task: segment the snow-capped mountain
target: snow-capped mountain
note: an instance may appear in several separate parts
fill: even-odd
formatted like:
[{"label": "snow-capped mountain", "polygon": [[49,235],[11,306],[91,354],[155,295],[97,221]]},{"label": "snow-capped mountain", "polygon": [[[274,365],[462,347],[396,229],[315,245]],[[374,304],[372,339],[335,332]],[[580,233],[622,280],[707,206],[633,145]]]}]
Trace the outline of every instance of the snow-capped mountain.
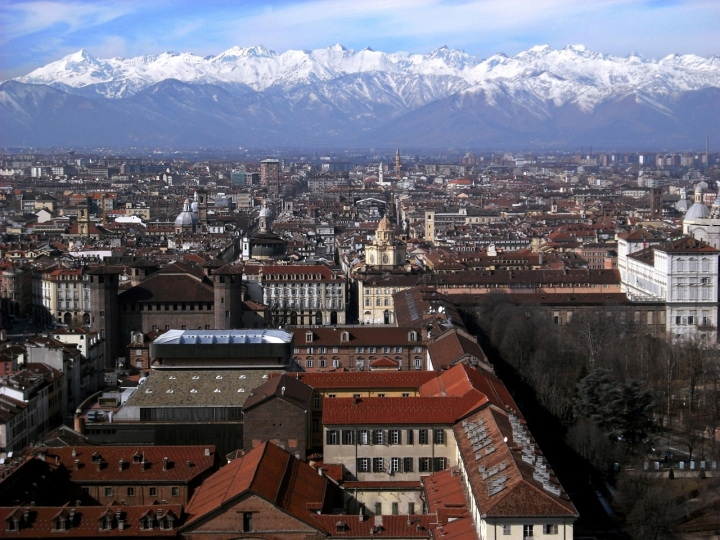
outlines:
[{"label": "snow-capped mountain", "polygon": [[[703,101],[720,89],[720,58],[673,54],[657,61],[632,54],[622,57],[593,52],[578,44],[560,49],[538,46],[510,57],[499,53],[485,60],[443,46],[427,54],[388,53],[365,49],[356,51],[335,45],[311,51],[294,50],[278,53],[259,46],[245,48],[235,47],[215,56],[202,57],[189,53],[166,53],[129,58],[99,59],[82,50],[0,86],[0,113],[10,124],[18,123],[25,137],[32,136],[34,107],[57,99],[65,110],[46,109],[45,115],[66,115],[71,102],[80,107],[73,119],[102,109],[106,115],[120,114],[130,126],[137,110],[149,109],[143,120],[162,117],[170,132],[199,133],[194,121],[220,122],[233,143],[252,144],[246,130],[234,131],[233,124],[253,125],[252,137],[278,137],[278,144],[294,144],[292,137],[304,142],[343,144],[382,141],[387,135],[401,141],[445,144],[444,139],[457,139],[459,135],[476,143],[537,141],[552,133],[549,140],[571,145],[571,138],[581,136],[610,144],[613,138],[629,144],[650,139],[676,141],[693,136],[714,135],[720,128],[712,123],[720,103]],[[157,129],[150,127],[136,137],[152,139]]]}]

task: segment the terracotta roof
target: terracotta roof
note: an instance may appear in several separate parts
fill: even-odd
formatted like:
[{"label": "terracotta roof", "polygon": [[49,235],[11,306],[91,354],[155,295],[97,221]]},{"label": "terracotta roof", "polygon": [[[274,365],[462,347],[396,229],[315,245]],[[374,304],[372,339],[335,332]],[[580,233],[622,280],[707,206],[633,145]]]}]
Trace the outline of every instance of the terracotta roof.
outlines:
[{"label": "terracotta roof", "polygon": [[[418,389],[426,382],[435,378],[437,373],[426,371],[402,371],[400,372],[332,372],[294,373],[288,376],[294,377],[315,389],[325,390],[340,389]],[[270,377],[279,376],[270,373]]]},{"label": "terracotta roof", "polygon": [[[5,534],[5,520],[14,515],[20,519],[20,530],[5,535],[14,538],[68,538],[85,537],[92,538],[113,537],[147,537],[151,538],[177,535],[177,530],[182,512],[182,505],[152,505],[129,506],[86,506],[72,507],[68,505],[61,507],[0,507],[0,520]],[[174,517],[172,529],[163,530],[158,527],[157,518],[159,513],[166,515],[170,514]],[[154,525],[152,529],[144,530],[140,528],[140,518],[149,515],[154,517]],[[68,531],[55,531],[53,519],[61,516],[66,519]],[[113,516],[113,529],[108,531],[101,530],[101,520],[106,515]],[[124,522],[124,530],[119,530],[117,519],[118,511]],[[26,508],[29,512],[28,520],[23,519]]]},{"label": "terracotta roof", "polygon": [[267,381],[254,389],[243,405],[243,409],[246,411],[258,404],[274,397],[288,402],[300,408],[308,409],[313,390],[311,387],[296,378],[284,374]]},{"label": "terracotta roof", "polygon": [[469,392],[461,397],[398,397],[342,398],[326,399],[323,406],[322,423],[327,426],[346,425],[364,425],[451,424],[464,415],[486,403],[488,399],[478,392]]},{"label": "terracotta roof", "polygon": [[200,282],[193,275],[177,274],[165,274],[160,271],[150,276],[137,285],[120,294],[119,299],[121,303],[164,302],[193,302],[210,303],[214,302],[214,290],[210,285]]},{"label": "terracotta roof", "polygon": [[312,526],[318,526],[312,519],[315,514],[308,506],[319,506],[320,510],[331,511],[333,490],[328,479],[319,475],[316,470],[271,443],[265,442],[242,457],[235,460],[205,480],[195,492],[187,508],[188,519],[183,528],[214,512],[221,510],[224,506],[245,493],[252,493],[268,501],[294,517]]},{"label": "terracotta roof", "polygon": [[419,481],[407,481],[391,479],[378,481],[348,481],[343,484],[346,489],[356,489],[379,490],[396,490],[401,489],[418,490],[422,488],[422,483]]},{"label": "terracotta roof", "polygon": [[[93,446],[48,448],[45,457],[45,462],[54,468],[65,467],[72,482],[95,483],[121,482],[144,480],[151,480],[155,482],[188,482],[213,467],[215,460],[215,446]],[[163,471],[163,458],[168,458],[168,468]],[[141,460],[144,455],[145,467],[143,471]],[[98,471],[97,459],[102,459]],[[75,460],[79,460],[79,468],[76,469]],[[118,464],[123,460],[122,471]],[[188,469],[187,460],[192,464]],[[207,449],[210,455],[205,455]]]},{"label": "terracotta roof", "polygon": [[482,349],[479,345],[476,340],[468,338],[467,336],[456,330],[451,330],[443,334],[427,344],[428,350],[434,369],[441,369],[452,364],[461,359],[471,356],[483,362],[487,363],[487,359]]},{"label": "terracotta roof", "polygon": [[455,468],[451,468],[423,477],[422,481],[429,512],[437,515],[437,524],[431,525],[435,531],[435,538],[439,538],[451,540],[477,540],[478,538],[468,507],[468,503],[465,490],[460,477]]},{"label": "terracotta roof", "polygon": [[[461,423],[455,424],[454,429],[460,455],[467,473],[467,481],[481,513],[487,517],[502,516],[577,516],[577,511],[560,486],[531,437],[525,430],[523,420],[518,421],[527,440],[515,440],[513,427],[508,414],[493,407],[486,407],[465,419],[473,426],[482,425],[484,432],[482,436],[490,439],[490,443],[478,451],[473,448],[473,442]],[[547,472],[551,488],[560,490],[558,495],[544,489],[542,482],[534,478],[536,468],[524,459],[532,460],[532,464],[542,464]],[[523,441],[530,450],[528,455],[521,451]],[[487,452],[487,448],[493,448],[493,452]],[[499,485],[500,489],[491,489]]]},{"label": "terracotta roof", "polygon": [[391,359],[386,356],[382,356],[384,357],[377,359],[370,362],[370,367],[377,368],[393,368],[397,369],[399,365],[400,365],[398,361]]},{"label": "terracotta roof", "polygon": [[423,385],[420,389],[420,395],[425,397],[446,396],[462,396],[472,390],[482,393],[493,404],[503,409],[509,406],[516,414],[520,414],[517,406],[509,392],[500,379],[484,370],[480,370],[465,364],[460,364],[448,370],[444,371],[436,378]]},{"label": "terracotta roof", "polygon": [[[409,538],[429,538],[431,525],[435,519],[435,515],[414,515],[409,519],[407,515],[386,515],[365,517],[361,522],[358,515],[314,515],[313,519],[327,532],[330,537],[355,538],[392,538],[396,539]],[[376,522],[381,525],[376,527]]]}]

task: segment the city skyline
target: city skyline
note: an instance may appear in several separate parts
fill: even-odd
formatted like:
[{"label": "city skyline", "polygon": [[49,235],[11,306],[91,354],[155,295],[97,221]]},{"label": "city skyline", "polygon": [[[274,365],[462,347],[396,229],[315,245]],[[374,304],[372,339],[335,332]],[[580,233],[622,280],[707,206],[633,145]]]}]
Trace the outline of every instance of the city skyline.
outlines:
[{"label": "city skyline", "polygon": [[217,1],[198,6],[185,2],[127,2],[120,5],[106,2],[7,2],[0,10],[1,39],[0,80],[17,77],[84,47],[96,57],[126,57],[171,51],[208,55],[217,54],[234,46],[263,46],[280,52],[290,49],[316,49],[336,42],[357,50],[367,47],[385,51],[425,53],[441,45],[464,50],[483,59],[501,51],[511,56],[536,45],[547,44],[555,49],[578,43],[607,54],[625,55],[631,52],[654,58],[686,53],[708,56],[720,53],[720,42],[714,30],[720,22],[720,6],[710,2],[630,1],[614,0],[581,4],[560,0],[533,2],[518,0],[514,2],[474,1],[461,2],[423,1],[366,2],[361,5],[312,0],[308,1],[244,2],[239,6]]}]

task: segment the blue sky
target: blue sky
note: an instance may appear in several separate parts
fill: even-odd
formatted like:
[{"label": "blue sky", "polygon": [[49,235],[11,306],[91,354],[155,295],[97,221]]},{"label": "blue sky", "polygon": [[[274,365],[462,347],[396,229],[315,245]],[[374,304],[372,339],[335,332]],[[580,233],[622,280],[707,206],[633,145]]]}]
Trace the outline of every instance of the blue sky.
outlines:
[{"label": "blue sky", "polygon": [[0,4],[0,80],[18,76],[82,48],[99,57],[128,57],[171,50],[206,55],[217,54],[235,45],[248,46],[261,44],[277,51],[320,48],[336,43],[357,49],[369,46],[376,50],[425,53],[441,45],[463,49],[482,58],[500,51],[511,55],[541,43],[560,48],[568,44],[581,44],[600,52],[623,55],[633,51],[655,59],[671,53],[720,54],[720,0],[396,0],[216,1],[123,0],[103,1],[3,0]]}]

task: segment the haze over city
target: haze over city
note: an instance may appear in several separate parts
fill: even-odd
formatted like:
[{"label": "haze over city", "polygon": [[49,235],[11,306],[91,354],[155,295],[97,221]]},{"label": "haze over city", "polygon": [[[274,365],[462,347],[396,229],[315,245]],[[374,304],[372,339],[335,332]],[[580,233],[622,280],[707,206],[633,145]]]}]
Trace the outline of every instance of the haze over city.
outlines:
[{"label": "haze over city", "polygon": [[511,540],[710,540],[720,529],[720,2],[695,0],[448,0],[128,2],[27,0],[0,4],[0,536],[27,538],[171,537],[192,540],[276,539]]}]

